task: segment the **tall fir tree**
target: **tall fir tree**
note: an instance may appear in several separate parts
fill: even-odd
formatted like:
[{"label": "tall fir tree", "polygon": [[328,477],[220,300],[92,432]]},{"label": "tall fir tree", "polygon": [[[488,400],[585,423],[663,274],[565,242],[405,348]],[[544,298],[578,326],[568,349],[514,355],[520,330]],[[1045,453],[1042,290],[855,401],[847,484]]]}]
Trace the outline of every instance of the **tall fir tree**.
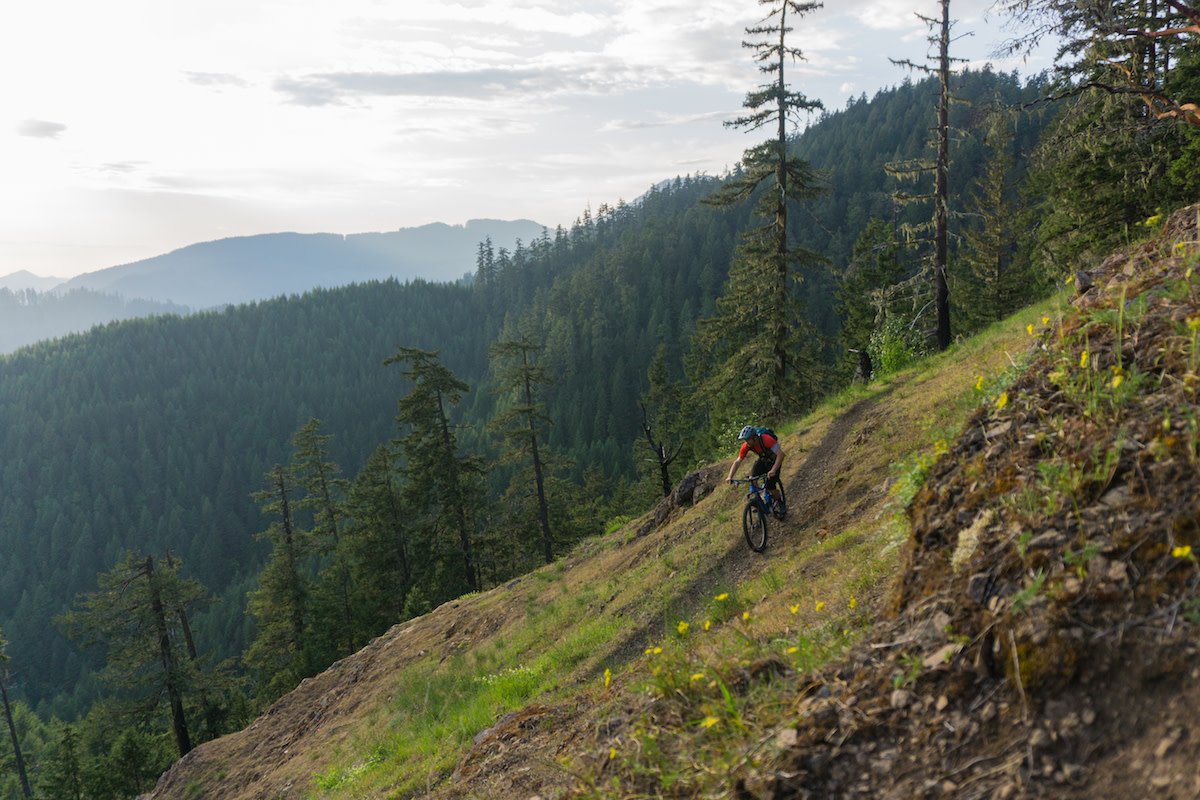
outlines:
[{"label": "tall fir tree", "polygon": [[193,745],[184,703],[194,694],[198,695],[208,676],[201,671],[199,662],[188,657],[181,623],[190,609],[207,602],[207,592],[196,580],[180,577],[178,565],[168,566],[152,557],[129,552],[123,562],[98,577],[98,589],[81,597],[78,608],[60,616],[59,622],[72,636],[87,645],[103,643],[106,651],[106,666],[102,674],[111,686],[132,691],[135,702],[152,714],[165,697],[178,754],[183,757]]},{"label": "tall fir tree", "polygon": [[347,553],[341,541],[345,496],[349,482],[340,477],[340,469],[330,458],[328,448],[332,435],[321,433],[321,421],[311,417],[292,438],[293,456],[289,471],[293,485],[303,493],[295,506],[312,514],[311,537],[315,553],[330,562],[318,577],[314,592],[314,599],[319,607],[313,616],[321,637],[334,659],[348,655],[358,649],[350,601],[351,587]]},{"label": "tall fir tree", "polygon": [[534,477],[534,506],[544,562],[553,563],[555,538],[551,528],[547,495],[547,465],[543,454],[544,442],[540,442],[544,426],[552,423],[538,397],[539,389],[551,383],[550,371],[533,360],[543,348],[522,335],[518,338],[506,338],[492,344],[489,349],[489,357],[496,372],[494,391],[499,395],[508,397],[509,403],[492,419],[491,428],[500,434],[505,446],[504,463],[526,462]]},{"label": "tall fir tree", "polygon": [[789,125],[801,115],[822,108],[820,103],[792,90],[787,80],[786,64],[803,59],[801,49],[788,45],[788,12],[799,18],[824,4],[791,0],[758,0],[769,12],[758,25],[746,29],[747,36],[760,38],[742,43],[754,51],[761,72],[771,79],[747,95],[743,105],[749,113],[727,122],[726,126],[754,130],[774,124],[775,137],[746,151],[739,169],[704,203],[727,208],[757,195],[755,214],[766,222],[744,233],[736,251],[725,290],[717,305],[717,316],[701,321],[692,345],[706,393],[773,417],[814,401],[819,369],[807,341],[813,332],[795,288],[806,270],[823,260],[817,252],[793,246],[789,238],[789,203],[805,203],[825,193],[810,163],[789,155]]},{"label": "tall fir tree", "polygon": [[442,560],[440,566],[446,569],[440,580],[430,582],[442,597],[479,589],[479,579],[474,557],[475,515],[485,470],[481,456],[461,454],[456,430],[449,416],[449,409],[458,404],[470,387],[440,362],[437,351],[425,351],[418,348],[398,347],[396,353],[385,360],[383,365],[400,364],[402,374],[412,384],[409,393],[398,400],[397,427],[403,434],[398,442],[406,458],[403,468],[406,505],[424,515],[430,547],[440,556],[443,550],[441,539],[449,537],[457,551],[457,570],[451,560]]},{"label": "tall fir tree", "polygon": [[278,516],[259,537],[271,541],[272,551],[258,579],[258,587],[249,593],[246,613],[255,618],[256,634],[244,656],[244,661],[257,675],[269,698],[278,697],[295,687],[302,679],[311,675],[314,669],[312,648],[308,635],[311,607],[312,583],[303,566],[313,550],[312,537],[295,522],[295,488],[287,471],[282,465],[276,465],[266,476],[267,488],[253,494],[265,514]]},{"label": "tall fir tree", "polygon": [[951,218],[949,179],[950,157],[949,149],[950,141],[949,110],[953,99],[950,83],[952,75],[951,63],[962,59],[952,59],[949,52],[951,40],[950,0],[939,0],[941,11],[940,19],[917,15],[932,31],[928,41],[938,49],[933,66],[915,63],[910,60],[892,60],[896,64],[937,77],[939,94],[935,108],[934,145],[935,155],[932,162],[924,159],[887,165],[888,172],[901,178],[912,179],[931,172],[934,177],[933,193],[913,195],[897,192],[897,199],[906,202],[930,199],[933,203],[933,215],[929,223],[916,228],[917,242],[927,242],[931,248],[930,267],[932,273],[933,301],[936,316],[935,335],[938,349],[943,350],[950,345],[952,337],[951,310],[949,291],[949,227]]}]

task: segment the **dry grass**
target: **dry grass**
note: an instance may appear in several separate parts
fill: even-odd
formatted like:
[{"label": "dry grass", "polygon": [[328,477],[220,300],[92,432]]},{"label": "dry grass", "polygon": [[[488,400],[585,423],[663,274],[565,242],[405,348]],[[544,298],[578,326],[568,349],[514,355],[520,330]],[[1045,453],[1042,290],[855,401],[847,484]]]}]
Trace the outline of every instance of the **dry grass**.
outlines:
[{"label": "dry grass", "polygon": [[[1020,359],[1032,340],[1024,328],[1050,313],[1048,305],[1022,314],[909,370],[833,399],[804,419],[779,427],[788,456],[784,471],[790,513],[783,523],[772,520],[766,553],[750,553],[740,533],[742,492],[714,481],[707,496],[643,536],[635,535],[643,519],[583,543],[564,559],[508,584],[456,601],[393,629],[363,651],[301,686],[245,732],[206,745],[165,777],[154,797],[486,797],[518,794],[611,796],[720,794],[732,773],[752,772],[780,745],[775,725],[794,711],[768,678],[809,668],[840,651],[881,607],[907,531],[900,515],[905,491],[939,441],[952,437],[969,411],[988,397],[985,388]],[[712,468],[719,477],[729,462]]]}]

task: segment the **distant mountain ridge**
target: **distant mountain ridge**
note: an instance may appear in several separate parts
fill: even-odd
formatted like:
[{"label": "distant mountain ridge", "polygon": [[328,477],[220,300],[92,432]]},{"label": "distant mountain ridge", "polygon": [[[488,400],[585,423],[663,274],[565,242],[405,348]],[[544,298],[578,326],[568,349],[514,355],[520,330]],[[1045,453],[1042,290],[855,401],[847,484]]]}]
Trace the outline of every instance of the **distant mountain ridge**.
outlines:
[{"label": "distant mountain ridge", "polygon": [[121,296],[176,304],[199,310],[230,304],[240,304],[308,291],[394,277],[402,281],[420,279],[436,282],[452,282],[474,271],[478,244],[488,238],[498,247],[512,248],[517,239],[527,242],[540,235],[545,226],[529,220],[506,221],[481,219],[458,225],[439,223],[381,233],[339,234],[274,233],[230,238],[195,244],[159,256],[80,275],[59,286],[59,291],[82,288]]},{"label": "distant mountain ridge", "polygon": [[65,282],[67,279],[56,277],[44,277],[36,275],[26,270],[19,270],[10,274],[0,277],[0,288],[6,288],[14,292],[18,292],[32,289],[41,292],[48,291]]},{"label": "distant mountain ridge", "polygon": [[0,356],[32,343],[87,331],[94,326],[125,319],[168,313],[180,314],[301,294],[317,288],[332,288],[394,277],[402,282],[420,279],[435,283],[452,283],[475,270],[479,244],[489,239],[495,248],[515,249],[518,240],[527,244],[543,234],[545,226],[529,220],[506,221],[476,218],[462,225],[439,223],[381,233],[337,234],[274,233],[230,238],[195,244],[155,257],[79,275],[73,279],[43,278],[23,270],[0,278]]}]

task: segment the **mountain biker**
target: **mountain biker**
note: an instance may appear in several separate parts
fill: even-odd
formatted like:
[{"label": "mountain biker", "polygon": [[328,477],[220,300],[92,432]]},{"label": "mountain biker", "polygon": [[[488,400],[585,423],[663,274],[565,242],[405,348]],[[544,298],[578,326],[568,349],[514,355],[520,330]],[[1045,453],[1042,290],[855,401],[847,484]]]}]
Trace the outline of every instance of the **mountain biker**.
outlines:
[{"label": "mountain biker", "polygon": [[726,482],[732,484],[742,462],[753,451],[758,457],[751,471],[751,477],[767,474],[767,488],[774,500],[779,502],[779,493],[777,489],[779,482],[778,474],[784,460],[784,453],[777,439],[770,430],[760,430],[752,426],[745,426],[737,437],[742,443],[737,457],[731,466]]}]

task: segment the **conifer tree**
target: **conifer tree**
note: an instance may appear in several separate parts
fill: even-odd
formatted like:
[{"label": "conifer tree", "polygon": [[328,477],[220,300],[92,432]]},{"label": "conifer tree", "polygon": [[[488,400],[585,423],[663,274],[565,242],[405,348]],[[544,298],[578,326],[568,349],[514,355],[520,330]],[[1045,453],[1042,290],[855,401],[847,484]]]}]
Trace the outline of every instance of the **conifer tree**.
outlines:
[{"label": "conifer tree", "polygon": [[195,663],[186,657],[180,620],[185,618],[188,609],[206,601],[207,593],[197,581],[180,577],[178,570],[154,559],[129,552],[122,563],[98,577],[98,590],[80,598],[80,607],[58,618],[69,634],[87,644],[104,643],[106,650],[106,666],[102,674],[111,685],[136,691],[147,709],[153,710],[162,698],[166,697],[177,750],[181,757],[191,749],[191,735],[184,706],[186,697],[200,686],[203,679]]},{"label": "conifer tree", "polygon": [[459,568],[451,571],[437,587],[439,594],[454,596],[461,591],[474,591],[480,587],[473,551],[474,511],[485,471],[480,457],[460,454],[455,427],[449,417],[449,408],[458,404],[470,388],[439,361],[438,352],[398,346],[396,353],[385,360],[383,365],[402,364],[401,373],[413,384],[409,393],[398,400],[397,428],[405,433],[398,442],[407,460],[403,468],[406,506],[426,515],[430,528],[430,543],[434,552],[440,552],[440,539],[444,535],[451,537],[457,547]]},{"label": "conifer tree", "polygon": [[505,464],[527,460],[534,477],[537,523],[541,539],[543,560],[548,564],[554,561],[554,537],[551,530],[546,489],[546,464],[539,450],[539,439],[543,426],[551,422],[537,396],[537,388],[551,384],[549,372],[531,359],[543,349],[523,335],[518,338],[508,338],[494,343],[489,349],[489,358],[497,372],[495,390],[497,394],[510,396],[511,404],[496,415],[491,422],[492,429],[499,432],[506,446]]},{"label": "conifer tree", "polygon": [[642,426],[645,442],[653,456],[650,462],[660,484],[662,497],[669,497],[673,489],[670,467],[680,457],[689,441],[683,390],[678,383],[670,380],[666,364],[666,344],[660,344],[648,370],[649,390],[641,397]]},{"label": "conifer tree", "polygon": [[1200,118],[1195,111],[1200,101],[1200,14],[1193,3],[1171,0],[1159,2],[1071,2],[1067,0],[1003,0],[997,8],[1024,20],[1030,32],[1010,43],[1010,51],[1023,53],[1049,36],[1060,40],[1055,69],[1056,80],[1044,99],[1054,102],[1060,112],[1032,158],[1031,180],[1043,202],[1034,214],[1040,254],[1054,276],[1061,279],[1081,263],[1103,256],[1116,246],[1126,243],[1137,225],[1152,215],[1194,202],[1200,187]]},{"label": "conifer tree", "polygon": [[311,582],[303,570],[303,563],[313,550],[311,535],[296,525],[294,518],[294,487],[283,465],[276,465],[266,476],[268,487],[252,496],[261,506],[264,513],[278,516],[259,537],[268,539],[272,545],[272,551],[259,577],[257,588],[249,593],[246,612],[256,620],[256,634],[244,657],[245,662],[259,674],[261,683],[277,698],[294,687],[314,669],[307,632],[311,611]]},{"label": "conifer tree", "polygon": [[934,188],[931,194],[916,195],[896,194],[898,200],[907,201],[932,199],[934,204],[933,218],[929,224],[920,228],[919,232],[927,235],[917,240],[928,242],[932,247],[931,267],[933,276],[934,302],[936,314],[936,339],[939,351],[949,346],[952,336],[948,274],[948,247],[950,212],[949,205],[949,140],[949,109],[952,99],[950,87],[952,59],[949,54],[951,23],[949,12],[950,0],[939,0],[941,7],[941,19],[916,15],[937,33],[930,36],[928,41],[937,46],[938,53],[934,66],[916,64],[909,60],[892,60],[897,64],[928,74],[937,75],[939,94],[936,106],[935,142],[935,156],[932,162],[925,160],[889,164],[887,168],[890,174],[903,178],[912,178],[929,173],[934,174]]},{"label": "conifer tree", "polygon": [[771,79],[747,95],[743,105],[749,112],[725,125],[752,131],[773,124],[775,137],[746,151],[739,169],[704,203],[727,208],[757,195],[755,214],[766,221],[743,235],[730,268],[727,286],[717,305],[717,317],[701,321],[693,345],[693,354],[701,353],[706,394],[748,395],[750,403],[769,416],[778,415],[784,408],[803,404],[814,397],[815,367],[804,344],[811,331],[794,288],[803,277],[803,269],[822,261],[818,253],[793,246],[789,239],[789,201],[803,203],[825,192],[809,163],[788,154],[789,123],[803,113],[822,108],[820,103],[792,90],[786,78],[787,62],[804,59],[801,50],[788,44],[788,13],[800,18],[824,4],[791,0],[758,0],[769,12],[758,25],[746,29],[747,36],[763,38],[742,43],[754,51],[761,72]]},{"label": "conifer tree", "polygon": [[0,631],[0,697],[3,703],[5,716],[23,795],[28,800],[31,796],[31,789],[16,727],[14,723],[12,712],[7,690],[9,675],[6,664],[10,660],[6,652],[7,642]]},{"label": "conifer tree", "polygon": [[983,138],[988,154],[983,171],[970,194],[964,213],[973,222],[962,230],[963,245],[958,258],[961,267],[959,301],[966,329],[973,329],[1007,316],[1033,297],[1034,290],[1028,277],[1020,267],[1016,241],[1017,220],[1021,212],[1013,185],[1013,174],[1016,164],[1012,149],[1013,113],[997,110],[988,116]]},{"label": "conifer tree", "polygon": [[877,366],[872,363],[869,353],[872,339],[892,311],[895,299],[905,275],[906,266],[900,256],[902,245],[898,240],[894,226],[882,220],[872,218],[854,246],[851,261],[842,274],[840,283],[835,293],[838,303],[835,309],[842,319],[841,341],[846,351],[855,357],[853,361],[862,380],[869,381]]},{"label": "conifer tree", "polygon": [[44,800],[82,800],[84,793],[84,774],[77,732],[73,724],[63,724],[59,736],[41,762],[38,778],[38,797]]},{"label": "conifer tree", "polygon": [[405,601],[414,585],[414,556],[410,540],[411,532],[403,506],[397,476],[398,455],[393,447],[386,443],[378,446],[351,484],[347,506],[350,522],[345,532],[353,593],[356,625],[363,636],[374,637],[402,618]]},{"label": "conifer tree", "polygon": [[320,433],[321,421],[311,417],[292,438],[293,458],[289,470],[293,485],[304,492],[295,506],[311,512],[313,526],[310,532],[314,551],[332,562],[319,578],[316,590],[331,610],[321,625],[334,648],[335,658],[348,655],[355,651],[354,627],[350,605],[350,579],[345,548],[341,545],[340,538],[347,481],[339,476],[341,470],[330,459],[326,446],[333,436]]}]

